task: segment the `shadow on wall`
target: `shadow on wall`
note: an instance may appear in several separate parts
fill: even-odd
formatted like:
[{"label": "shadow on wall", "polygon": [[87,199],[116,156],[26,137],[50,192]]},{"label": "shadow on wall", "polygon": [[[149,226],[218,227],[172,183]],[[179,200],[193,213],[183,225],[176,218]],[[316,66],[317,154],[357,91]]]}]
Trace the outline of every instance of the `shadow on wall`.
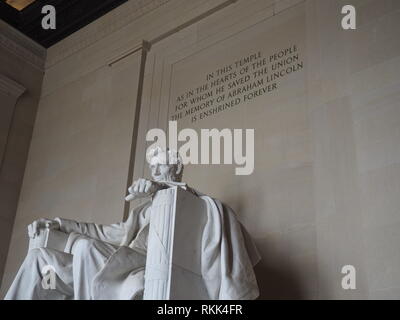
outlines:
[{"label": "shadow on wall", "polygon": [[273,299],[277,300],[290,299],[297,300],[308,299],[307,295],[301,284],[301,275],[293,265],[288,264],[288,259],[278,255],[277,253],[272,250],[266,249],[269,245],[264,243],[262,250],[259,250],[262,257],[262,259],[255,267],[255,272],[260,292],[259,300],[269,300]]},{"label": "shadow on wall", "polygon": [[[308,264],[296,265],[296,263],[290,259],[289,253],[282,250],[282,238],[278,239],[272,238],[271,235],[267,238],[263,238],[253,239],[261,256],[261,261],[256,265],[254,269],[260,291],[259,300],[301,300],[314,299],[318,298],[317,287],[315,283],[307,283],[310,281],[317,281],[315,274],[315,270],[310,270],[305,266],[312,265],[312,261]],[[246,206],[243,200],[243,193],[241,189],[238,193],[240,196],[233,198],[229,198],[227,203],[231,204],[238,212],[242,212],[244,206]],[[253,188],[251,192],[246,194],[247,200],[251,200],[256,202],[265,201],[265,197],[261,196],[260,191]],[[258,213],[254,213],[252,219],[256,217]],[[266,203],[259,205],[266,208]],[[281,250],[277,251],[277,247],[281,247]]]}]

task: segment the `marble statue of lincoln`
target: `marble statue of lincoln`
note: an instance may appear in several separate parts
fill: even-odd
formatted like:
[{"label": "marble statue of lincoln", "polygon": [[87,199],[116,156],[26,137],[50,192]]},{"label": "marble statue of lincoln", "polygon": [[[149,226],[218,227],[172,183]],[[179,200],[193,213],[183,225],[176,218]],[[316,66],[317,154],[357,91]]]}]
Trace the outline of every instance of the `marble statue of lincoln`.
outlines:
[{"label": "marble statue of lincoln", "polygon": [[[50,219],[39,219],[28,226],[29,238],[35,238],[41,229],[47,228],[59,230],[69,235],[64,252],[49,248],[30,249],[5,298],[10,300],[21,299],[70,299],[81,300],[104,299],[142,299],[143,297],[147,242],[152,195],[162,189],[176,186],[186,189],[205,201],[207,209],[207,222],[203,232],[201,265],[203,280],[210,299],[256,299],[259,293],[253,267],[261,259],[251,238],[238,220],[233,210],[218,200],[202,194],[182,183],[183,165],[182,160],[177,152],[156,147],[150,150],[147,158],[150,165],[152,180],[142,179],[136,180],[128,190],[127,201],[142,198],[148,200],[131,210],[126,221],[110,225],[79,222],[60,218]],[[55,289],[46,289],[42,284],[43,275],[40,271],[47,266],[51,266],[56,272],[56,282]]]}]

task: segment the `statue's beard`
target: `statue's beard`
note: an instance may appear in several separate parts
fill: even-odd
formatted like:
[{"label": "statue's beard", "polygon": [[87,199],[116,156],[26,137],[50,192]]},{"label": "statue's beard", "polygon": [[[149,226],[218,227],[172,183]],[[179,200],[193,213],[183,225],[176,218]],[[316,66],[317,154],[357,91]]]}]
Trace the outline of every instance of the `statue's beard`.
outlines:
[{"label": "statue's beard", "polygon": [[161,175],[153,176],[153,179],[156,181],[176,182],[178,182],[180,181],[179,177],[174,174],[170,173]]}]

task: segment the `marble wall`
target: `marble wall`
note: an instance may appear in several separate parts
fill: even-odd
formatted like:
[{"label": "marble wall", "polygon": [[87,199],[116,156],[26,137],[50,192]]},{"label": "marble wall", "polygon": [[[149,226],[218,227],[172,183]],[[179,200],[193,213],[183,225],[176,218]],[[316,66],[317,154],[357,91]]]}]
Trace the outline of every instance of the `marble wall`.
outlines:
[{"label": "marble wall", "polygon": [[[107,223],[122,219],[124,212],[123,198],[128,176],[131,146],[135,152],[134,177],[148,175],[144,158],[146,132],[152,128],[165,128],[174,115],[177,97],[204,84],[207,75],[255,53],[267,59],[285,49],[295,47],[301,67],[276,81],[276,89],[245,100],[226,110],[193,122],[190,116],[178,119],[178,128],[220,128],[255,129],[255,170],[251,176],[234,175],[235,165],[188,165],[183,179],[194,187],[226,202],[237,211],[239,218],[254,237],[263,259],[256,268],[262,299],[275,298],[315,299],[400,298],[400,257],[396,244],[400,238],[399,217],[400,109],[397,99],[399,95],[400,42],[398,38],[400,3],[390,0],[353,0],[357,10],[357,30],[344,31],[341,27],[341,8],[348,1],[290,0],[188,1],[176,0],[148,1],[130,1],[49,49],[41,98],[2,287],[4,293],[24,256],[27,247],[26,224],[40,216],[69,218]],[[357,290],[343,290],[341,269],[345,265],[353,265],[357,272]],[[143,79],[139,79],[143,39],[153,44],[146,60]],[[138,126],[133,128],[139,83],[143,85]]]},{"label": "marble wall", "polygon": [[[344,1],[240,1],[153,46],[149,54],[145,81],[142,118],[138,141],[144,141],[148,129],[159,127],[166,130],[168,120],[178,119],[178,129],[193,128],[198,132],[205,128],[255,128],[255,172],[249,176],[234,176],[235,165],[188,165],[183,179],[194,187],[225,201],[232,206],[255,239],[264,259],[256,269],[261,291],[261,298],[342,299],[371,298],[399,298],[398,288],[400,259],[396,251],[398,208],[397,198],[398,182],[396,164],[398,160],[399,106],[396,98],[399,93],[399,42],[397,38],[399,5],[392,1],[354,1],[358,14],[358,28],[354,32],[341,29],[341,11]],[[187,115],[185,111],[205,103],[214,103],[202,111],[208,111],[217,106],[216,90],[204,89],[202,94],[213,93],[213,98],[208,97],[198,103],[179,97],[208,83],[207,75],[224,68],[214,80],[233,73],[229,67],[241,73],[234,63],[259,52],[266,58],[295,45],[299,55],[300,69],[277,80],[277,89],[250,100],[242,95],[239,103],[211,116],[196,110]],[[356,267],[356,290],[343,290],[341,269],[345,264]],[[135,176],[146,174],[143,157],[135,163]],[[179,117],[176,107],[183,101],[190,101]],[[143,155],[146,144],[138,147],[137,155]],[[275,83],[264,75],[264,85]]]}]

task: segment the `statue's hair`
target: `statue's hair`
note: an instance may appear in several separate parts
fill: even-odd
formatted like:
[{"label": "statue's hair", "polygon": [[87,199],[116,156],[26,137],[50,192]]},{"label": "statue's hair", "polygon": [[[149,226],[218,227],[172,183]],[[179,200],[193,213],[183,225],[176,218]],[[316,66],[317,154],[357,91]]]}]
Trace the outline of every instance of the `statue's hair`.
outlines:
[{"label": "statue's hair", "polygon": [[[156,161],[161,164],[183,165],[183,162],[181,157],[177,151],[169,148],[165,149],[158,146],[157,147],[151,148],[147,153],[147,159],[149,163],[150,163],[153,158],[156,158]],[[165,159],[159,155],[164,154],[168,155],[167,156],[167,159]]]}]

